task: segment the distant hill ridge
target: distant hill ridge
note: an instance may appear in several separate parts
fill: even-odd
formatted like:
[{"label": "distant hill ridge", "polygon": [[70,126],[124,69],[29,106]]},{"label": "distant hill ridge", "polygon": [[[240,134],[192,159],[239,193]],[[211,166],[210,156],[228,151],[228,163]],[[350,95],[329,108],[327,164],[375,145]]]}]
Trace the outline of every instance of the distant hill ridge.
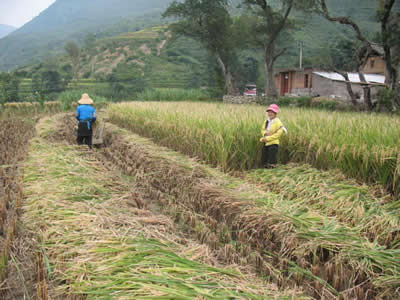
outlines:
[{"label": "distant hill ridge", "polygon": [[37,62],[50,55],[59,53],[67,40],[83,40],[86,35],[90,32],[97,33],[102,31],[106,28],[125,19],[133,20],[149,14],[155,14],[160,21],[160,15],[168,5],[169,1],[164,0],[63,0],[58,0],[44,11],[40,15],[0,41],[0,71],[10,69],[27,64]]},{"label": "distant hill ridge", "polygon": [[0,39],[6,36],[12,32],[16,30],[16,27],[10,26],[11,25],[0,24]]}]

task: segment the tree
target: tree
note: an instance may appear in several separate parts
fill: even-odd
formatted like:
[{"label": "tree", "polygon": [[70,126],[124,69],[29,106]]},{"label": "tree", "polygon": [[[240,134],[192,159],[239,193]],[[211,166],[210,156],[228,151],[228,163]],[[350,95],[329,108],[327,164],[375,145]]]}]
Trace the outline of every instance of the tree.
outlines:
[{"label": "tree", "polygon": [[357,97],[353,90],[348,73],[357,70],[357,66],[354,53],[356,52],[357,43],[348,38],[343,38],[332,42],[329,46],[330,56],[332,61],[329,69],[333,70],[337,73],[343,76],[345,80],[346,88],[352,103],[355,108],[358,104]]},{"label": "tree", "polygon": [[14,75],[9,73],[0,73],[0,100],[2,109],[4,109],[4,104],[11,101],[17,101],[18,99],[20,81],[17,76]]},{"label": "tree", "polygon": [[43,102],[46,96],[53,93],[58,93],[64,91],[66,87],[67,83],[61,76],[59,72],[55,70],[44,70],[40,72],[33,75],[32,80],[32,93],[37,96],[38,96],[40,101]]},{"label": "tree", "polygon": [[138,67],[120,63],[113,71],[112,74],[109,75],[107,80],[108,80],[111,92],[111,99],[116,100],[127,99],[135,96],[139,93],[144,91],[147,86],[147,82],[145,78],[144,71]]},{"label": "tree", "polygon": [[72,41],[69,41],[65,46],[65,50],[71,60],[72,67],[73,71],[73,78],[76,80],[78,80],[79,75],[80,61],[80,57],[81,53],[80,49],[76,43]]},{"label": "tree", "polygon": [[366,103],[369,110],[373,110],[373,106],[371,98],[371,88],[366,80],[365,75],[363,71],[369,59],[375,52],[370,41],[365,37],[361,31],[360,27],[349,17],[342,16],[334,17],[330,15],[326,2],[326,0],[321,0],[321,10],[322,14],[327,20],[348,26],[352,29],[355,34],[357,39],[361,44],[356,56],[357,68],[360,80],[363,86],[364,94],[364,100]]},{"label": "tree", "polygon": [[390,89],[394,91],[393,98],[393,107],[400,106],[400,86],[399,82],[400,76],[400,56],[399,52],[400,48],[400,17],[398,13],[395,16],[392,11],[396,0],[380,0],[380,7],[377,14],[378,20],[381,24],[381,40],[385,54],[386,74],[386,82]]},{"label": "tree", "polygon": [[234,80],[232,70],[232,65],[235,58],[235,51],[237,46],[235,36],[233,33],[233,21],[227,9],[228,0],[186,0],[182,3],[177,1],[173,1],[164,13],[162,17],[175,17],[180,21],[170,26],[172,32],[177,35],[182,35],[193,38],[198,41],[211,53],[215,56],[218,65],[224,78],[225,84],[225,93],[230,94],[234,94]]},{"label": "tree", "polygon": [[312,11],[317,7],[317,0],[281,0],[277,1],[267,0],[243,0],[243,3],[252,11],[255,16],[253,26],[253,33],[255,38],[255,42],[263,48],[264,56],[264,74],[265,72],[264,86],[267,97],[277,97],[278,95],[275,85],[274,76],[274,64],[279,57],[284,54],[286,50],[285,48],[281,49],[278,48],[278,39],[285,30],[290,30],[292,25],[289,21],[289,16],[293,10]]}]

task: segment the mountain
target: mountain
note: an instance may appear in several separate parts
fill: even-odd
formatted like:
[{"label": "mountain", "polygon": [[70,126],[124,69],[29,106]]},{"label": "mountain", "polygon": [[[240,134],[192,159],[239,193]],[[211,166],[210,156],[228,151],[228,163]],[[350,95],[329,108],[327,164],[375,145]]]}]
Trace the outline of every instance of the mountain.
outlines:
[{"label": "mountain", "polygon": [[[122,33],[131,32],[137,32],[144,29],[165,24],[168,21],[161,19],[161,14],[172,0],[57,0],[56,2],[29,23],[0,40],[0,71],[13,69],[27,65],[40,62],[51,56],[64,53],[64,45],[69,40],[74,40],[81,44],[89,33],[95,33],[97,39],[116,36]],[[285,56],[278,60],[277,67],[284,67],[297,65],[298,55],[298,42],[302,42],[304,46],[304,57],[311,65],[318,60],[324,63],[333,42],[338,39],[353,39],[352,33],[343,26],[329,22],[320,16],[295,13],[299,29],[293,34],[294,41],[288,48]],[[363,31],[369,38],[373,38],[379,29],[375,16],[379,1],[373,0],[329,0],[331,14],[350,16],[360,24]],[[232,0],[232,10],[233,14],[239,14],[240,10],[236,8],[242,0]],[[396,2],[398,11],[400,2]]]},{"label": "mountain", "polygon": [[12,32],[16,30],[16,28],[12,26],[1,24],[0,25],[0,39],[6,36]]},{"label": "mountain", "polygon": [[132,22],[136,19],[142,20],[138,23],[138,29],[143,29],[139,25],[147,22],[142,21],[147,19],[151,20],[156,19],[161,22],[160,15],[168,5],[169,1],[163,0],[57,0],[54,4],[44,11],[37,17],[0,41],[0,70],[8,70],[20,66],[40,61],[44,58],[61,52],[66,41],[71,40],[82,41],[86,37],[88,33],[95,33],[101,35],[106,28],[120,22],[125,19]]}]

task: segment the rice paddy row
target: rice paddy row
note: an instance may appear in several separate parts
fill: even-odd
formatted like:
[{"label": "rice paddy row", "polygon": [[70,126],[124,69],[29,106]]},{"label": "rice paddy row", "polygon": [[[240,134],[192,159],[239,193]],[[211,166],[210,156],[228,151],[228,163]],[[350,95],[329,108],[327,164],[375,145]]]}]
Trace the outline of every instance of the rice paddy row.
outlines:
[{"label": "rice paddy row", "polygon": [[[33,134],[32,121],[15,118],[10,119],[4,118],[0,120],[0,280],[1,286],[7,286],[7,279],[9,272],[9,264],[11,260],[11,246],[17,234],[17,224],[21,211],[23,198],[21,160],[23,160],[27,143]],[[2,292],[7,288],[3,288]]]},{"label": "rice paddy row", "polygon": [[297,207],[306,211],[310,209],[330,218],[334,218],[338,221],[357,230],[371,242],[390,248],[400,248],[400,206],[398,201],[392,201],[392,197],[380,186],[373,187],[365,185],[361,185],[354,180],[347,179],[340,171],[320,171],[306,164],[302,165],[291,163],[272,170],[259,169],[248,172],[245,178],[258,184],[267,191],[276,193],[293,207]]},{"label": "rice paddy row", "polygon": [[[339,169],[347,175],[369,183],[380,183],[392,192],[398,194],[400,190],[400,150],[398,142],[400,138],[400,120],[395,117],[373,114],[361,113],[327,112],[307,109],[285,108],[280,116],[290,134],[284,136],[281,146],[281,162],[292,161],[305,162],[322,169]],[[220,167],[224,170],[247,170],[258,166],[261,147],[259,142],[261,125],[265,117],[264,109],[258,106],[244,106],[191,102],[159,103],[134,102],[114,105],[108,111],[111,122],[154,140],[159,143],[188,155],[199,157],[206,162]]]},{"label": "rice paddy row", "polygon": [[[109,125],[107,140],[108,147],[104,151],[105,155],[129,175],[146,184],[149,192],[176,220],[184,223],[197,233],[198,238],[206,242],[213,248],[224,249],[226,257],[254,265],[271,281],[282,287],[299,284],[311,295],[317,298],[369,299],[369,297],[396,297],[400,271],[400,250],[380,244],[362,231],[359,226],[348,222],[340,216],[330,215],[317,207],[306,208],[297,204],[294,200],[270,191],[263,191],[258,187],[231,177],[179,154],[156,146],[148,140]],[[298,199],[299,202],[307,200]]]},{"label": "rice paddy row", "polygon": [[61,102],[55,101],[47,101],[42,105],[38,102],[28,102],[6,103],[4,106],[4,110],[0,111],[0,115],[7,116],[13,118],[16,116],[24,117],[28,116],[37,115],[41,113],[58,113],[63,110]]},{"label": "rice paddy row", "polygon": [[248,268],[242,268],[234,264],[227,267],[219,263],[214,251],[177,233],[172,220],[164,215],[152,213],[147,207],[148,195],[138,187],[134,177],[123,177],[117,172],[107,168],[97,159],[94,152],[87,152],[86,148],[59,143],[50,142],[57,133],[54,119],[42,120],[38,127],[39,137],[33,140],[29,156],[26,162],[25,181],[26,202],[24,208],[26,212],[23,219],[24,226],[40,241],[37,245],[42,256],[42,264],[38,270],[38,298],[48,297],[54,299],[232,299],[306,299],[297,290],[278,291],[275,285],[267,285],[260,279],[248,272]]}]

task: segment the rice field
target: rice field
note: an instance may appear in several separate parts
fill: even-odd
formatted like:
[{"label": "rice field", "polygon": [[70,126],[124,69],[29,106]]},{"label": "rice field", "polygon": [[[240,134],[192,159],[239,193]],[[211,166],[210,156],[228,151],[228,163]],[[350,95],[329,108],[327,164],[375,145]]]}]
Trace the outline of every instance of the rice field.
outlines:
[{"label": "rice field", "polygon": [[6,103],[4,106],[4,110],[0,110],[0,116],[7,116],[11,118],[17,116],[21,117],[32,116],[38,115],[42,113],[50,113],[54,114],[62,111],[63,107],[61,102],[57,101],[47,101],[42,104],[38,102],[26,102]]},{"label": "rice field", "polygon": [[[400,153],[399,149],[400,131],[400,119],[395,116],[361,113],[335,112],[293,108],[284,108],[280,116],[289,132],[283,139],[280,150],[281,162],[291,161],[308,163],[320,169],[339,169],[347,175],[371,184],[379,183],[397,195],[400,190]],[[188,155],[195,156],[226,171],[237,170],[248,170],[258,167],[261,147],[259,142],[261,125],[265,117],[264,110],[261,106],[241,106],[207,103],[188,102],[156,103],[134,102],[114,105],[108,111],[110,120],[116,124],[150,138],[159,143]]]},{"label": "rice field", "polygon": [[[127,176],[133,176],[163,209],[168,214],[174,216],[176,222],[184,224],[199,240],[215,249],[223,249],[223,257],[255,266],[267,279],[281,287],[297,285],[305,289],[306,293],[318,299],[384,299],[386,295],[397,297],[396,287],[399,283],[400,267],[398,220],[398,209],[389,204],[392,197],[376,187],[369,187],[347,179],[338,172],[322,172],[307,166],[298,165],[283,166],[273,170],[262,170],[250,172],[245,180],[237,179],[173,151],[158,146],[146,139],[114,126],[107,126],[107,147],[103,152],[107,160],[124,171]],[[316,184],[307,191],[308,182],[318,179],[323,188],[317,190]],[[285,183],[290,178],[298,181],[302,172],[304,185],[289,182],[285,192]],[[269,184],[267,177],[277,178]],[[68,120],[64,120],[62,124],[69,124]],[[292,188],[294,194],[288,194]]]},{"label": "rice field", "polygon": [[142,101],[188,101],[189,99],[192,101],[204,101],[211,100],[211,96],[207,90],[199,89],[193,89],[171,88],[155,88],[151,89],[147,89],[136,96]]},{"label": "rice field", "polygon": [[[359,299],[400,299],[400,207],[395,195],[398,181],[397,163],[398,118],[382,115],[339,113],[288,108],[283,110],[281,119],[290,132],[282,140],[280,155],[281,165],[274,169],[257,169],[261,145],[258,141],[264,114],[262,107],[193,102],[134,102],[109,105],[98,120],[106,122],[103,148],[90,149],[75,145],[75,120],[72,113],[40,119],[23,168],[8,184],[10,192],[0,193],[1,217],[7,216],[6,235],[0,237],[2,249],[2,280],[9,299],[28,297],[43,299]],[[0,163],[7,168],[15,159],[22,164],[27,143],[33,133],[33,123],[11,123],[8,119],[3,127],[17,128],[18,136],[10,138],[5,129],[0,144],[6,149],[0,153]],[[19,149],[16,157],[10,149]],[[6,276],[11,266],[12,276]]]},{"label": "rice field", "polygon": [[279,290],[276,285],[266,283],[252,272],[251,268],[232,263],[228,265],[220,262],[214,250],[179,233],[170,217],[150,210],[145,203],[146,196],[137,185],[133,177],[124,177],[116,171],[108,168],[94,154],[81,147],[73,146],[48,140],[49,135],[56,133],[54,119],[43,119],[38,126],[38,135],[33,141],[29,156],[25,163],[25,174],[24,178],[26,198],[24,209],[24,227],[34,235],[40,255],[38,272],[37,295],[39,299],[303,299],[310,299],[296,289]]}]

